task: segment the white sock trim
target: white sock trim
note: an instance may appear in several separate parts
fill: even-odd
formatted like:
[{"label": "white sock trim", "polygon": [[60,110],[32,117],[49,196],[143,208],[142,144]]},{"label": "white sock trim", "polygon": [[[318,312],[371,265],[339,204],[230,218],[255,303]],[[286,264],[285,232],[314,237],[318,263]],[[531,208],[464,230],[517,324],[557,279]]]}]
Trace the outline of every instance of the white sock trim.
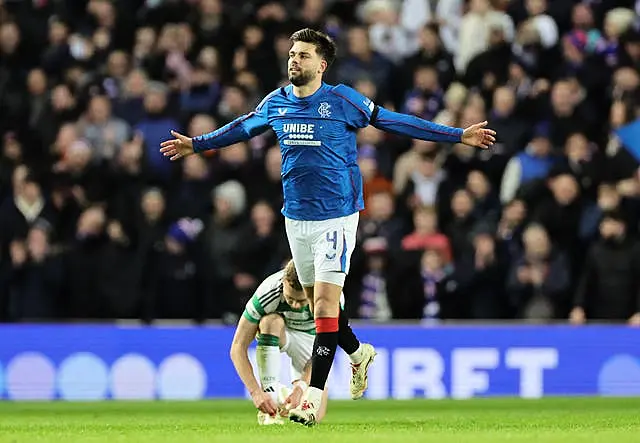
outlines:
[{"label": "white sock trim", "polygon": [[353,353],[349,355],[349,358],[352,364],[359,364],[363,361],[363,357],[362,353],[363,349],[362,344],[360,344],[357,350]]}]

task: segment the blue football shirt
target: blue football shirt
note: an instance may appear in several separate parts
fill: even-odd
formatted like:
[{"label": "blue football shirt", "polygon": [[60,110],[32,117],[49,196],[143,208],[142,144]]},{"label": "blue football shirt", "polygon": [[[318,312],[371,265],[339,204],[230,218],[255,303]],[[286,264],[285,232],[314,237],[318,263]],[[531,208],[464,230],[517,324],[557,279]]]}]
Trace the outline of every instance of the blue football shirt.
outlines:
[{"label": "blue football shirt", "polygon": [[193,143],[196,152],[223,147],[252,137],[272,128],[276,134],[281,148],[284,204],[282,212],[285,217],[297,220],[324,220],[351,215],[363,209],[362,179],[357,162],[356,131],[371,124],[385,131],[427,140],[459,142],[463,130],[435,124],[415,117],[386,110],[351,88],[341,84],[333,86],[323,83],[315,93],[308,97],[300,98],[293,95],[293,85],[280,88],[267,95],[254,111],[237,119],[220,129],[194,138]]}]

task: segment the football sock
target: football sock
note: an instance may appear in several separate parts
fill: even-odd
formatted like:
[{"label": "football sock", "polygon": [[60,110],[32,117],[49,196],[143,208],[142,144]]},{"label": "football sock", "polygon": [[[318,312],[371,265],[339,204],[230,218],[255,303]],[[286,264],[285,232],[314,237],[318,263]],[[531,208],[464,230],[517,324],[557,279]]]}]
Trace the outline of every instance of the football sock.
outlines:
[{"label": "football sock", "polygon": [[279,337],[268,334],[260,334],[258,337],[258,344],[256,350],[256,357],[258,369],[259,380],[261,384],[263,391],[268,393],[277,405],[278,399],[278,395],[280,368],[281,362],[279,344]]},{"label": "football sock", "polygon": [[349,324],[348,318],[345,312],[341,308],[339,316],[339,333],[338,346],[348,354],[352,363],[357,364],[362,361],[360,343]]},{"label": "football sock", "polygon": [[362,350],[361,346],[359,345],[356,351],[350,354],[349,353],[349,358],[352,364],[357,365],[361,363],[363,359]]},{"label": "football sock", "polygon": [[[316,330],[316,335],[313,347],[312,367],[311,378],[309,386],[323,391],[328,378],[338,344],[339,332],[338,334],[339,327],[338,318],[315,318]],[[320,405],[317,402],[316,406]]]},{"label": "football sock", "polygon": [[321,402],[322,400],[323,390],[313,387],[309,387],[307,390],[306,397],[307,401],[311,403],[316,408],[320,408]]}]

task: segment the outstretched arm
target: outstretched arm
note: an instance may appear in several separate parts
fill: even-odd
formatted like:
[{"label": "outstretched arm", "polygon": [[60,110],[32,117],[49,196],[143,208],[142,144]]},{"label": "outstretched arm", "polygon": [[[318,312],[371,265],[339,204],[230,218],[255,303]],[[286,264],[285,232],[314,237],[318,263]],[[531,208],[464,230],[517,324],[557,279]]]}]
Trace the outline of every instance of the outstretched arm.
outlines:
[{"label": "outstretched arm", "polygon": [[191,138],[173,131],[170,133],[176,138],[162,142],[160,152],[166,157],[173,161],[192,154],[214,149],[222,148],[243,141],[245,141],[265,131],[269,128],[268,117],[268,101],[274,95],[275,91],[263,99],[254,111],[237,118],[223,127],[209,133]]},{"label": "outstretched arm", "polygon": [[485,128],[487,122],[478,123],[465,129],[452,127],[438,124],[410,115],[390,111],[380,106],[376,106],[371,117],[371,125],[381,130],[399,135],[402,135],[417,139],[438,142],[461,143],[471,146],[486,149],[490,147],[495,141],[495,131]]},{"label": "outstretched arm", "polygon": [[162,142],[160,151],[165,157],[169,157],[171,161],[174,161],[192,154],[202,152],[207,150],[221,148],[243,141],[245,141],[265,131],[269,128],[265,112],[252,112],[238,118],[224,126],[212,132],[191,138],[179,133],[175,131],[171,131],[171,135],[176,138]]},{"label": "outstretched arm", "polygon": [[252,112],[236,119],[224,126],[212,132],[198,136],[193,138],[193,150],[197,153],[212,149],[222,148],[239,142],[247,140],[266,131],[269,127],[266,117],[263,113]]},{"label": "outstretched arm", "polygon": [[460,143],[464,129],[451,127],[434,123],[411,115],[391,111],[379,106],[375,107],[371,120],[371,125],[381,130],[395,134],[411,137],[411,138],[437,142]]},{"label": "outstretched arm", "polygon": [[352,88],[344,85],[337,85],[331,92],[342,99],[342,107],[347,123],[356,128],[363,128],[370,125],[384,131],[417,139],[439,142],[462,143],[474,147],[486,149],[495,143],[495,131],[486,128],[487,122],[479,123],[464,129],[451,127],[434,123],[414,116],[390,111],[376,104]]}]

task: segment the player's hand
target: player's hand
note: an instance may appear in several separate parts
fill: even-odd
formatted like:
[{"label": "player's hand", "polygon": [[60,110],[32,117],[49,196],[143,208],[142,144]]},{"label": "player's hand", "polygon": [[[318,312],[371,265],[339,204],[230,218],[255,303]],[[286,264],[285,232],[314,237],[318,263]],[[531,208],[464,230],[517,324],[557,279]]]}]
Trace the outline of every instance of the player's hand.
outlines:
[{"label": "player's hand", "polygon": [[170,157],[171,162],[190,155],[194,153],[192,138],[186,136],[172,130],[170,134],[176,138],[162,142],[160,152],[166,157]]},{"label": "player's hand", "polygon": [[461,138],[461,142],[466,145],[483,149],[487,149],[494,144],[496,140],[495,138],[496,132],[486,127],[489,122],[485,121],[465,128]]},{"label": "player's hand", "polygon": [[270,396],[266,393],[259,390],[252,394],[252,398],[253,402],[257,409],[272,416],[276,414],[278,409],[276,404]]},{"label": "player's hand", "polygon": [[285,407],[289,410],[293,409],[299,406],[301,402],[304,393],[301,387],[296,385],[290,395],[286,398],[285,403]]}]

